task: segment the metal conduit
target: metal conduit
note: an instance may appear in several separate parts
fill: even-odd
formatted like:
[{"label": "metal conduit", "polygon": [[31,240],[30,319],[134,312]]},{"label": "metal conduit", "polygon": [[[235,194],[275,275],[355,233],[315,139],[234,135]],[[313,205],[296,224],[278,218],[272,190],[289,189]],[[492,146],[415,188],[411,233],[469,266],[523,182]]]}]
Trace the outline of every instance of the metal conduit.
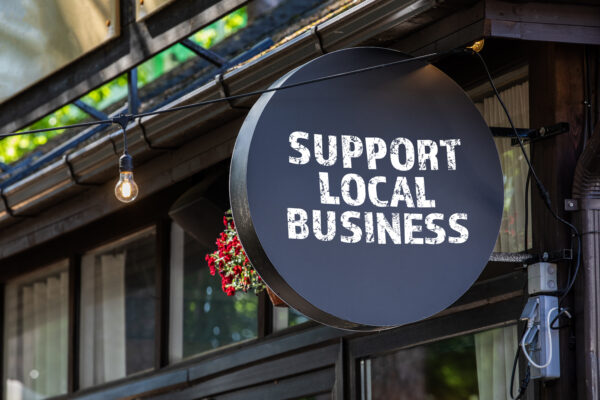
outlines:
[{"label": "metal conduit", "polygon": [[584,385],[579,387],[580,391],[579,398],[598,400],[600,396],[599,392],[600,380],[600,354],[598,350],[600,342],[600,209],[600,124],[599,124],[584,150],[577,164],[574,176],[572,192],[574,199],[578,200],[579,205],[575,220],[582,236],[582,266],[578,289],[582,290],[581,301],[579,307],[577,331],[583,336],[581,342],[578,339],[577,352],[577,359],[578,375],[584,374]]}]

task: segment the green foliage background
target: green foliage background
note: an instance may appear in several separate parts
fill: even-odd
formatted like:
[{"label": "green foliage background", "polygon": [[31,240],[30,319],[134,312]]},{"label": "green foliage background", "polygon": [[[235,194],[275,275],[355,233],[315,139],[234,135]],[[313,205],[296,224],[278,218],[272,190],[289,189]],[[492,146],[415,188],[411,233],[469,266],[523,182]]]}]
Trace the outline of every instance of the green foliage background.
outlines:
[{"label": "green foliage background", "polygon": [[[140,88],[153,81],[190,58],[195,57],[194,53],[181,44],[177,43],[138,66],[138,87]],[[208,49],[219,42],[247,25],[247,14],[246,7],[242,7],[192,35],[189,39]],[[64,132],[64,130],[35,134],[27,134],[10,137],[0,140],[0,162],[9,163],[15,162],[52,138]],[[103,110],[127,96],[127,75],[123,74],[117,78],[86,94],[80,100],[97,109]],[[46,128],[77,123],[87,118],[87,114],[73,105],[69,104],[46,116],[24,129],[29,130]]]}]

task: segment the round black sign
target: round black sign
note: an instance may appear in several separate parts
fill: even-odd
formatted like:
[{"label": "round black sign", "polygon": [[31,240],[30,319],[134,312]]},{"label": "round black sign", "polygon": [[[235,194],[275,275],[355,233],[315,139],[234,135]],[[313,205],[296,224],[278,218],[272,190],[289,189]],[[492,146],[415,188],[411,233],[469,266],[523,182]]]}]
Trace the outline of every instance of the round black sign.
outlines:
[{"label": "round black sign", "polygon": [[[498,156],[490,131],[478,111],[460,87],[437,68],[423,62],[411,62],[263,94],[251,110],[239,133],[232,158],[230,192],[233,215],[241,241],[251,261],[266,283],[289,305],[318,322],[345,329],[377,330],[414,322],[443,310],[459,298],[474,282],[486,264],[498,234],[503,204],[502,174]],[[406,58],[402,53],[382,48],[351,48],[328,54],[307,63],[284,76],[272,86],[277,87]]]}]

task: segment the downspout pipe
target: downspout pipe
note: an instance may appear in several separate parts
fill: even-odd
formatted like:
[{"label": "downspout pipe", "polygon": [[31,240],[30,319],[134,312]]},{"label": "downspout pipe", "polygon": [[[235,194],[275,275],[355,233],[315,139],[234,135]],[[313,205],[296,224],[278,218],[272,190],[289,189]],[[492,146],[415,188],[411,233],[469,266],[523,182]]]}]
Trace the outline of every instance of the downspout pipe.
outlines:
[{"label": "downspout pipe", "polygon": [[599,123],[579,159],[575,171],[572,190],[573,198],[578,205],[575,217],[575,221],[580,231],[582,243],[582,267],[577,288],[582,292],[575,298],[580,299],[578,314],[577,330],[582,335],[577,337],[577,362],[578,376],[583,382],[579,381],[579,398],[589,400],[599,400],[600,374],[600,355],[599,351],[600,339],[600,192],[600,125]]}]

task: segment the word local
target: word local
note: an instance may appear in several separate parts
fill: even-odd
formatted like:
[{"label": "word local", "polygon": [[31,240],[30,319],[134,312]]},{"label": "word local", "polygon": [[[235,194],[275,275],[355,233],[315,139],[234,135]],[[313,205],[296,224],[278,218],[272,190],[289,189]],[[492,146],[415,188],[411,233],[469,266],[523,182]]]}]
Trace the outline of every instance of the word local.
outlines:
[{"label": "word local", "polygon": [[[349,233],[339,235],[340,241],[347,243],[360,242],[386,244],[388,235],[393,244],[426,244],[437,245],[446,242],[454,244],[466,243],[469,235],[467,227],[458,222],[468,220],[468,214],[459,212],[449,214],[447,224],[443,213],[435,212],[424,215],[420,213],[390,213],[372,212],[344,211],[339,214],[340,225]],[[341,162],[343,168],[352,169],[353,160],[365,157],[367,170],[377,170],[377,162],[387,157],[393,168],[404,173],[416,167],[420,171],[429,170],[434,171],[439,170],[438,154],[440,147],[445,149],[447,170],[456,171],[456,147],[460,146],[460,139],[439,140],[439,144],[431,140],[417,140],[415,158],[415,146],[410,139],[397,137],[388,145],[384,139],[376,137],[367,137],[363,140],[356,136],[341,135]],[[362,206],[367,199],[376,207],[399,207],[401,202],[406,208],[436,208],[436,200],[427,199],[424,177],[414,176],[414,197],[405,176],[396,176],[391,198],[383,201],[378,194],[378,186],[387,184],[387,176],[374,176],[367,181],[355,173],[344,174],[340,184],[340,196],[331,195],[328,172],[318,172],[318,185],[321,205],[339,206],[341,201],[350,206]],[[287,208],[288,239],[306,239],[310,234],[311,223],[313,236],[320,241],[332,241],[337,235],[337,211],[326,211],[325,219],[321,210],[312,210],[312,215],[302,208]],[[338,136],[327,135],[328,151],[325,157],[323,149],[323,135],[313,134],[314,159],[320,166],[331,167],[338,162]],[[303,142],[311,139],[310,133],[296,131],[289,135],[290,148],[299,154],[288,157],[289,164],[306,165],[311,161],[311,151]],[[447,230],[455,231],[456,235],[447,235]],[[435,236],[425,234],[424,228]],[[322,229],[323,224],[327,226],[325,234]]]}]

